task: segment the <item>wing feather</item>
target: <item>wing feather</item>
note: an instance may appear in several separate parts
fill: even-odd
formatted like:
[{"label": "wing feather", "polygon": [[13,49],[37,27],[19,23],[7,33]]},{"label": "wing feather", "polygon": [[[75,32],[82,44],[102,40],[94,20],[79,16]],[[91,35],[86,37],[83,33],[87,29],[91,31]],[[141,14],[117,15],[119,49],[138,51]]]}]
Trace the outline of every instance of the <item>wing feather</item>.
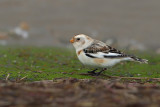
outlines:
[{"label": "wing feather", "polygon": [[102,42],[97,40],[95,40],[92,44],[83,50],[88,57],[97,58],[115,58],[124,57],[128,57],[131,55],[127,55],[120,51],[110,46],[109,46]]}]

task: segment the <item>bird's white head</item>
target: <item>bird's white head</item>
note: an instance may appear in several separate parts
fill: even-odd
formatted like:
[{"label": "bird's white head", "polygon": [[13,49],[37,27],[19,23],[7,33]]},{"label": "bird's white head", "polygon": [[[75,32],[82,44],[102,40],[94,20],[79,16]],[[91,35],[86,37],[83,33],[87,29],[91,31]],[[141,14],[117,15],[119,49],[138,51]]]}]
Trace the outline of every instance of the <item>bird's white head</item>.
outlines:
[{"label": "bird's white head", "polygon": [[82,34],[80,34],[75,36],[69,41],[72,43],[76,50],[81,50],[89,46],[94,40],[90,37],[86,35]]}]

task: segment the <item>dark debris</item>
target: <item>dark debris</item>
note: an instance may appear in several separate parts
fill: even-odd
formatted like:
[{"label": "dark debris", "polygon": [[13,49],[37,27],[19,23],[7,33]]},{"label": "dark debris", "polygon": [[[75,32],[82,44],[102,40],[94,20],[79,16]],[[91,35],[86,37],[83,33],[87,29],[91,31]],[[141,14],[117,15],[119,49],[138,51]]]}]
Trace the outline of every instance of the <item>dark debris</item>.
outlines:
[{"label": "dark debris", "polygon": [[37,106],[39,107],[43,106],[68,107],[102,107],[122,106],[120,107],[141,107],[143,106],[148,107],[152,106],[157,107],[160,105],[160,86],[156,84],[147,83],[143,84],[135,83],[126,83],[119,82],[119,80],[114,79],[116,80],[88,79],[78,79],[71,78],[67,79],[54,79],[52,82],[51,80],[41,81],[26,83],[20,83],[10,82],[0,81],[0,106],[13,106],[11,107],[24,106],[22,107],[29,106],[33,107]]}]

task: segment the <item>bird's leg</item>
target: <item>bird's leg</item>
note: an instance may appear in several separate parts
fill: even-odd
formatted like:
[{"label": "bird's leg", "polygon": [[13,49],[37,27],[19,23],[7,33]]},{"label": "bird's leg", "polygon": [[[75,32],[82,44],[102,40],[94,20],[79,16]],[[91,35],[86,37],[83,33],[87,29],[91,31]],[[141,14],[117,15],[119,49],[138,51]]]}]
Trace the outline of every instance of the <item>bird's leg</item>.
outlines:
[{"label": "bird's leg", "polygon": [[95,71],[99,69],[95,69],[91,71],[87,71],[89,72],[87,73],[96,74]]},{"label": "bird's leg", "polygon": [[107,70],[107,68],[103,68],[102,70],[96,73],[95,72],[95,76],[99,76],[103,71]]}]

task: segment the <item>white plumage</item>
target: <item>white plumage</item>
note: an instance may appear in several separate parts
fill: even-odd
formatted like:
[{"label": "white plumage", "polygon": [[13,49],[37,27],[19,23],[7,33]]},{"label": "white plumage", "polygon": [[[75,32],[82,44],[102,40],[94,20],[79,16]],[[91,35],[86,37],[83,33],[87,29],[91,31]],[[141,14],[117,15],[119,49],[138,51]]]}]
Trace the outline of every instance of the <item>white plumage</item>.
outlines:
[{"label": "white plumage", "polygon": [[[116,49],[111,47],[100,41],[92,39],[92,38],[83,34],[81,34],[73,37],[70,41],[73,45],[75,47],[77,56],[81,63],[85,64],[83,65],[91,66],[95,68],[105,68],[112,66],[113,66],[118,63],[122,61],[137,61],[143,63],[147,63],[147,60],[135,57],[135,56],[125,54]],[[99,75],[105,69],[102,69],[100,72],[96,73],[95,74],[95,70],[90,72],[91,73],[97,75]]]}]

